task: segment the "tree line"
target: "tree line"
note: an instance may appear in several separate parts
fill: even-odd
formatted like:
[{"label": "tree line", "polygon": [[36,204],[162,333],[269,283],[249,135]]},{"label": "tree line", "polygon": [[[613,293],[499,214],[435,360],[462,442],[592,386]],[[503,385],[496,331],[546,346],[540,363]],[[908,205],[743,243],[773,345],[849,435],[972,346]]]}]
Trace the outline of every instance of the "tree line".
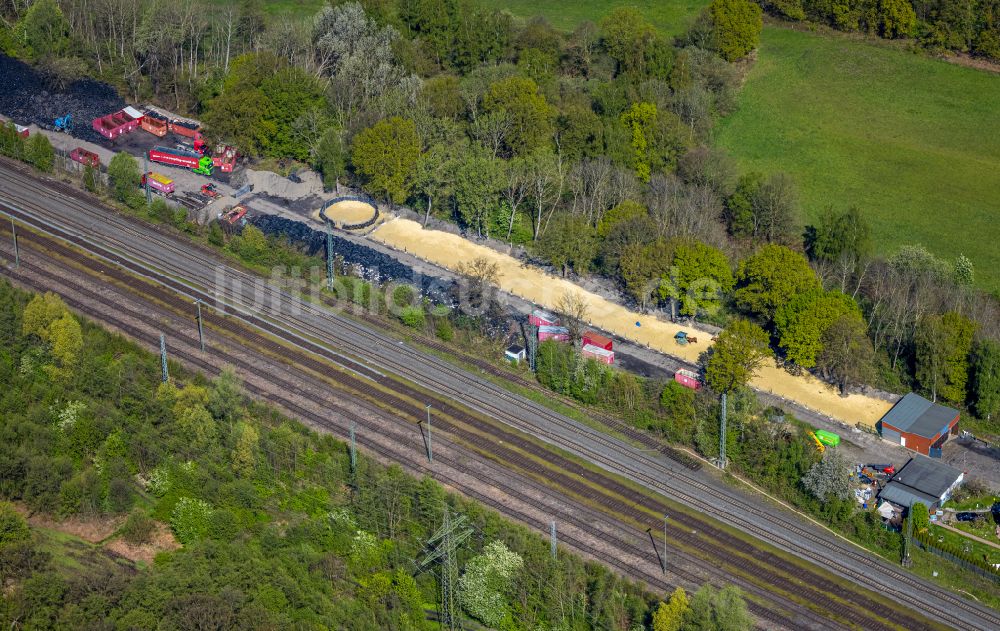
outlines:
[{"label": "tree line", "polygon": [[930,51],[953,51],[970,54],[993,61],[1000,61],[1000,4],[993,0],[763,0],[759,3],[768,12],[784,19],[819,23],[841,31],[867,33],[888,39],[911,38]]}]

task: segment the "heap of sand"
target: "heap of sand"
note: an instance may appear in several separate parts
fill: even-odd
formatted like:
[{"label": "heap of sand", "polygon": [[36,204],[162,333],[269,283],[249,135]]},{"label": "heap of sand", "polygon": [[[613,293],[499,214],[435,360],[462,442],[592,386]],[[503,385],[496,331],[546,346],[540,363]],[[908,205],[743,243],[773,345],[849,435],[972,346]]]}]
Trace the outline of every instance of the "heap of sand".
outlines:
[{"label": "heap of sand", "polygon": [[373,218],[377,212],[374,206],[369,203],[357,200],[345,199],[346,200],[337,201],[322,211],[323,215],[337,226],[360,224]]},{"label": "heap of sand", "polygon": [[[549,275],[536,268],[526,266],[512,257],[473,243],[460,236],[439,231],[423,229],[417,222],[396,218],[381,225],[370,235],[376,240],[452,270],[461,263],[483,257],[497,264],[501,289],[537,304],[546,309],[555,310],[560,299],[567,293],[577,293],[588,306],[590,324],[627,339],[690,362],[697,362],[700,354],[711,346],[711,336],[703,331],[663,321],[647,314],[640,314],[583,289],[567,280]],[[852,425],[859,422],[872,427],[891,406],[888,402],[853,394],[845,398],[840,397],[837,389],[809,375],[794,376],[779,368],[772,361],[760,370],[752,385],[760,389],[799,403],[814,410]],[[679,346],[673,337],[680,330],[698,339],[697,343]]]}]

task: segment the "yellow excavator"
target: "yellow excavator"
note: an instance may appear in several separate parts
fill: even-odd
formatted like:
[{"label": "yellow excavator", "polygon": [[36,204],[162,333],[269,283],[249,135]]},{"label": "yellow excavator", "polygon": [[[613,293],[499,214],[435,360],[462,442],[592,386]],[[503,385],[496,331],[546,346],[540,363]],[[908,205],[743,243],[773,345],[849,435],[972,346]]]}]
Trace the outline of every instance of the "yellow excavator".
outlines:
[{"label": "yellow excavator", "polygon": [[814,432],[809,432],[809,436],[813,439],[816,444],[818,453],[822,453],[825,452],[826,447],[819,439]]}]

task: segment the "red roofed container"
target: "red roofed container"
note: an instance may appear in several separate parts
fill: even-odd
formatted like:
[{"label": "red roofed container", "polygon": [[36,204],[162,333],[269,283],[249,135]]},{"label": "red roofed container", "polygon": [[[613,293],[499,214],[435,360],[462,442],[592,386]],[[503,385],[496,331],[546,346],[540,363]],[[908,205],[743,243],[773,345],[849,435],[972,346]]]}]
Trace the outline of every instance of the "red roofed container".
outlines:
[{"label": "red roofed container", "polygon": [[584,357],[591,358],[609,365],[613,364],[614,360],[614,351],[589,344],[584,344],[582,348],[581,352]]},{"label": "red roofed container", "polygon": [[589,330],[582,333],[582,344],[585,346],[590,345],[610,351],[613,350],[613,341],[609,338]]}]

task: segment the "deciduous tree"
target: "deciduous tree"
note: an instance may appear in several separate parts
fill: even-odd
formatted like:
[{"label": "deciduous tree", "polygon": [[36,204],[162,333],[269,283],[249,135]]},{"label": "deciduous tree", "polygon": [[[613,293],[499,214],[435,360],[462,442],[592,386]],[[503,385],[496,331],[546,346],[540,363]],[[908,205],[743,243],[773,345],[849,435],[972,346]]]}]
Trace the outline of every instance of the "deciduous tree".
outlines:
[{"label": "deciduous tree", "polygon": [[625,74],[637,79],[648,77],[666,78],[669,73],[674,51],[637,9],[630,7],[618,7],[601,20],[600,27],[604,48],[617,63],[619,73]]},{"label": "deciduous tree", "polygon": [[916,376],[922,387],[931,393],[932,399],[936,401],[938,396],[953,402],[960,403],[965,401],[969,370],[969,356],[975,331],[975,323],[956,312],[949,312],[941,316],[926,316],[919,322],[914,336],[916,365]]},{"label": "deciduous tree", "polygon": [[758,326],[744,319],[737,319],[730,324],[718,337],[711,349],[705,370],[706,383],[714,390],[721,393],[732,392],[737,388],[748,384],[757,370],[772,353],[768,345],[769,340],[766,332]]},{"label": "deciduous tree", "polygon": [[972,392],[972,398],[978,416],[990,419],[1000,414],[1000,345],[993,340],[985,339],[978,342],[973,355]]},{"label": "deciduous tree", "polygon": [[758,252],[741,262],[738,272],[734,297],[737,305],[740,309],[768,320],[772,319],[778,307],[788,302],[797,295],[820,287],[819,282],[804,256],[784,246],[773,244],[762,247]]},{"label": "deciduous tree", "polygon": [[28,161],[41,171],[50,173],[53,169],[55,156],[54,150],[47,136],[42,133],[37,133],[30,136],[25,149],[25,156]]},{"label": "deciduous tree", "polygon": [[482,97],[482,109],[486,116],[493,115],[502,117],[506,122],[506,132],[503,138],[503,148],[507,155],[523,155],[541,147],[549,145],[553,136],[556,111],[539,91],[535,82],[530,79],[519,77],[510,77],[491,84]]},{"label": "deciduous tree", "polygon": [[868,336],[865,321],[851,314],[845,314],[836,319],[825,331],[821,339],[823,349],[818,356],[817,364],[822,371],[839,385],[842,397],[847,395],[849,387],[867,381],[873,372],[874,349]]},{"label": "deciduous tree", "polygon": [[414,122],[400,117],[393,117],[381,121],[359,133],[354,139],[352,151],[352,161],[358,173],[366,179],[366,189],[374,195],[395,203],[403,203],[408,196],[412,185],[411,177],[416,163],[420,154],[421,146]]},{"label": "deciduous tree", "polygon": [[815,463],[802,479],[803,488],[819,500],[824,501],[835,498],[848,499],[851,493],[851,483],[849,474],[852,467],[850,462],[841,452],[834,450],[827,450],[820,461]]},{"label": "deciduous tree", "polygon": [[701,312],[712,313],[717,309],[723,294],[728,292],[733,288],[734,280],[728,259],[722,251],[700,242],[679,243],[674,250],[670,282],[675,285],[680,301],[680,314],[694,316]]},{"label": "deciduous tree", "polygon": [[507,593],[524,564],[521,556],[509,550],[502,541],[493,541],[485,546],[483,553],[473,558],[466,564],[464,572],[458,582],[459,600],[467,613],[493,628],[501,628],[510,622],[511,611],[507,601]]},{"label": "deciduous tree", "polygon": [[661,602],[653,615],[652,626],[653,624],[653,631],[679,631],[683,628],[684,622],[684,618],[687,613],[689,608],[689,604],[687,596],[683,588],[677,587],[667,602]]},{"label": "deciduous tree", "polygon": [[142,197],[138,189],[141,175],[139,167],[135,158],[126,152],[117,152],[109,163],[108,174],[114,198],[132,207],[142,204]]},{"label": "deciduous tree", "polygon": [[717,50],[724,59],[731,62],[744,57],[759,44],[760,33],[763,26],[761,7],[749,0],[714,0],[708,10],[711,21],[713,39]]},{"label": "deciduous tree", "polygon": [[774,319],[775,330],[779,338],[779,344],[784,351],[788,360],[803,368],[813,368],[816,364],[816,359],[823,349],[823,338],[828,328],[837,320],[843,316],[853,317],[857,321],[862,321],[860,309],[851,298],[837,291],[826,292],[817,289],[796,295],[777,309]]},{"label": "deciduous tree", "polygon": [[684,629],[694,631],[748,631],[753,628],[753,620],[748,613],[740,589],[732,585],[728,585],[719,590],[709,584],[701,586],[691,599],[689,609],[685,619]]}]

